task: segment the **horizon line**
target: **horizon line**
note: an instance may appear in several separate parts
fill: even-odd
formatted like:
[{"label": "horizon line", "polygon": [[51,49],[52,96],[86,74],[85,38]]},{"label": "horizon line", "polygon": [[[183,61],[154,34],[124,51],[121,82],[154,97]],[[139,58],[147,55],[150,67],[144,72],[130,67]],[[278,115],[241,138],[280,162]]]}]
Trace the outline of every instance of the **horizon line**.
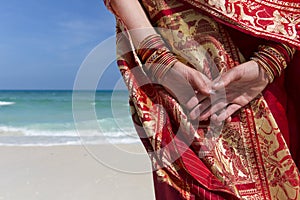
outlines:
[{"label": "horizon line", "polygon": [[0,91],[129,91],[126,89],[99,89],[95,90],[83,89],[79,90],[69,89],[0,89]]}]

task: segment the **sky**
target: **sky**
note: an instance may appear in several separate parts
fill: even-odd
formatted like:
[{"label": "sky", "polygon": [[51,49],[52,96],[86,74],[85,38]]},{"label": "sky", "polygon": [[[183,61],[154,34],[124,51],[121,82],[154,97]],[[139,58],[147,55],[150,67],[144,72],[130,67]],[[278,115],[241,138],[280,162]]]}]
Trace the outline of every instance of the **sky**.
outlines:
[{"label": "sky", "polygon": [[[114,35],[115,31],[115,23],[114,16],[106,9],[102,0],[1,0],[0,13],[0,89],[16,89],[20,90],[27,89],[72,89],[73,87],[75,78],[83,62],[93,49],[99,44]],[[107,69],[100,81],[97,89],[111,89],[115,87],[116,81],[120,79],[120,74],[115,63],[112,63]],[[98,66],[103,68],[100,61]]]}]

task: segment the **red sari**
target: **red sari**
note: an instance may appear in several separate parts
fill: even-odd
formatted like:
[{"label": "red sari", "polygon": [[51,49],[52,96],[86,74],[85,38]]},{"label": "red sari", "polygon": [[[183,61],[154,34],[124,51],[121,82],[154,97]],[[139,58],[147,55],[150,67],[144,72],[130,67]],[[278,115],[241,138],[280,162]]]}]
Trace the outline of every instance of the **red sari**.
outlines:
[{"label": "red sari", "polygon": [[[145,75],[140,61],[134,50],[129,34],[119,34],[117,37],[118,65],[129,90],[132,116],[137,131],[152,161],[156,198],[161,199],[299,199],[299,172],[291,156],[287,143],[290,145],[295,161],[299,164],[299,157],[296,136],[300,122],[296,115],[300,106],[292,102],[297,102],[298,98],[294,91],[300,91],[299,86],[294,78],[294,70],[298,70],[299,53],[297,52],[285,75],[280,77],[273,83],[260,95],[234,115],[232,121],[219,128],[212,127],[207,123],[196,124],[189,119],[181,106],[162,86],[151,83],[150,79]],[[184,63],[200,71],[213,80],[217,74],[209,67],[215,64],[217,71],[226,71],[248,60],[251,54],[259,44],[264,43],[266,39],[283,42],[300,48],[299,33],[300,4],[285,0],[283,10],[278,10],[281,1],[274,3],[265,0],[264,4],[254,1],[224,0],[220,1],[212,0],[177,0],[143,0],[141,2],[153,25],[165,29],[159,29],[160,33],[174,54]],[[127,29],[118,17],[118,33]]]}]

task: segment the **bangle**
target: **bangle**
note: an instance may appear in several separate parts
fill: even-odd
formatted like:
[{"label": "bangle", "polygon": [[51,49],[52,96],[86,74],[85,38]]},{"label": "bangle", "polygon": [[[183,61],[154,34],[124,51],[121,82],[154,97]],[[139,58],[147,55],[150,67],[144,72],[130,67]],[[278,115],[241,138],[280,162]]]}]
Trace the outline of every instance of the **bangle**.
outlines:
[{"label": "bangle", "polygon": [[177,59],[170,51],[166,46],[163,40],[160,35],[156,34],[154,34],[147,37],[139,44],[137,49],[137,53],[141,60],[144,65],[144,70],[145,68],[146,73],[150,74],[153,79],[155,80],[156,79],[159,83],[163,79],[168,70],[177,62]]},{"label": "bangle", "polygon": [[251,57],[250,59],[256,62],[260,68],[261,66],[262,70],[263,68],[268,78],[270,84],[271,83],[272,83],[274,79],[274,75],[273,73],[268,66],[268,64],[263,61],[264,60],[257,58],[259,57]]},{"label": "bangle", "polygon": [[137,53],[140,57],[141,61],[144,63],[147,59],[149,57],[158,49],[165,47],[165,45],[160,35],[156,34],[155,34],[147,36],[140,44],[139,44],[137,49]]},{"label": "bangle", "polygon": [[253,54],[254,56],[250,58],[250,59],[255,61],[260,67],[264,69],[268,77],[270,83],[273,82],[275,77],[279,77],[284,69],[286,68],[288,64],[291,60],[296,50],[284,44],[275,43],[271,43],[267,45],[261,45],[258,47],[258,51]]}]

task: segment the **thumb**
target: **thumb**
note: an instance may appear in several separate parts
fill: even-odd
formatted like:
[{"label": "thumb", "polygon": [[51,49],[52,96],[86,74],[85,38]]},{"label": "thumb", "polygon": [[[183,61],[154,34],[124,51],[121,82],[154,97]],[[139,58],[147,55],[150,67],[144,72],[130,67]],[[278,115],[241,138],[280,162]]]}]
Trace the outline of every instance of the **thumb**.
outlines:
[{"label": "thumb", "polygon": [[194,73],[191,78],[190,83],[195,90],[200,92],[202,95],[209,96],[210,94],[211,89],[212,85],[212,81],[208,79],[205,75],[201,73],[196,73],[199,75],[197,76],[196,77]]},{"label": "thumb", "polygon": [[225,88],[231,83],[240,79],[241,78],[241,74],[240,69],[236,67],[230,70],[229,71],[222,74],[217,78],[214,81],[212,87],[213,90],[219,90],[223,88]]}]

